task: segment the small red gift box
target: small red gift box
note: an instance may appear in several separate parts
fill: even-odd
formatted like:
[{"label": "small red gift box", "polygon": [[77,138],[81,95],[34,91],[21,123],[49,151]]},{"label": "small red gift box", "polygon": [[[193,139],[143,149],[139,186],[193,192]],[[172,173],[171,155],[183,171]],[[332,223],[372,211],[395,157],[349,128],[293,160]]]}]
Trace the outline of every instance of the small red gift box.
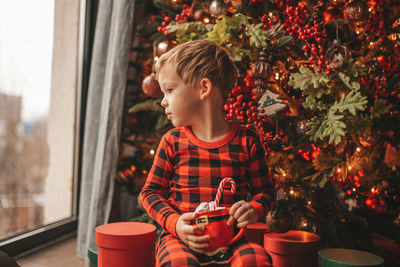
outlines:
[{"label": "small red gift box", "polygon": [[112,267],[116,266],[121,267],[131,267],[136,266],[141,267],[154,266],[154,261],[155,257],[154,253],[155,237],[156,228],[154,225],[140,222],[120,222],[116,223],[112,223],[99,226],[95,228],[95,241],[98,247],[98,267]]},{"label": "small red gift box", "polygon": [[256,243],[262,246],[264,246],[264,234],[268,232],[270,232],[270,230],[266,224],[261,222],[257,222],[252,224],[247,225],[245,233],[246,238],[248,241]]},{"label": "small red gift box", "polygon": [[267,252],[272,258],[272,263],[274,267],[318,267],[318,251],[320,247],[320,237],[313,233],[302,231],[296,231],[292,230],[285,233],[276,233],[272,232],[264,234],[264,247]]}]

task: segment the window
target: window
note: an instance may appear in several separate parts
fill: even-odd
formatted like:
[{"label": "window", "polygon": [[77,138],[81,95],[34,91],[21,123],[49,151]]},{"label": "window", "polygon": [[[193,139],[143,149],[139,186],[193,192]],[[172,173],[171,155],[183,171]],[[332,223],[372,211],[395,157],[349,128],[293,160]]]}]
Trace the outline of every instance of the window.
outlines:
[{"label": "window", "polygon": [[[59,226],[74,222],[76,228],[79,159],[82,136],[83,92],[84,69],[83,60],[88,47],[84,44],[86,19],[86,1],[74,0],[63,1],[47,0],[38,1],[24,0],[0,0],[0,249],[6,250],[8,244],[36,233],[41,233]],[[8,251],[11,255],[17,253]]]}]

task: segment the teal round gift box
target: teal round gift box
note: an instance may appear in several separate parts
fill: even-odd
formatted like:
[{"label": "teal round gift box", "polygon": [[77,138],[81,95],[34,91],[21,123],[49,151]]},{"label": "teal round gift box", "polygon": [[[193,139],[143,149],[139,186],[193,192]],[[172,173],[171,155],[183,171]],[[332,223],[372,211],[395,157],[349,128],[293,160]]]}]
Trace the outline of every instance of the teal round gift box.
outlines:
[{"label": "teal round gift box", "polygon": [[380,257],[371,253],[363,251],[351,249],[337,248],[326,248],[328,249],[323,249],[318,252],[318,263],[320,267],[384,267],[384,260]]}]

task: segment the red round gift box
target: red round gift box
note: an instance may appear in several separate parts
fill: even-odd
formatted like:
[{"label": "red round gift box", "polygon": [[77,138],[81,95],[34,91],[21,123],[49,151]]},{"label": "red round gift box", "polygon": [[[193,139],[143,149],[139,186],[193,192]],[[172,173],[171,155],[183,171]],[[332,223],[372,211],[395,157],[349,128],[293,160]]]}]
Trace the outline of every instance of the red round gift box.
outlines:
[{"label": "red round gift box", "polygon": [[99,226],[95,228],[95,241],[98,247],[98,267],[112,267],[116,266],[121,267],[141,266],[140,267],[154,266],[154,251],[156,228],[154,225],[140,222],[119,222],[117,223],[112,223]]},{"label": "red round gift box", "polygon": [[272,263],[274,267],[318,267],[318,251],[320,247],[320,237],[314,233],[292,230],[285,233],[276,233],[272,232],[264,234],[264,247],[267,252],[272,258]]},{"label": "red round gift box", "polygon": [[245,233],[246,238],[248,241],[256,243],[262,246],[265,246],[263,245],[264,241],[264,234],[270,231],[269,227],[264,223],[260,222],[258,222],[251,224],[247,225]]}]

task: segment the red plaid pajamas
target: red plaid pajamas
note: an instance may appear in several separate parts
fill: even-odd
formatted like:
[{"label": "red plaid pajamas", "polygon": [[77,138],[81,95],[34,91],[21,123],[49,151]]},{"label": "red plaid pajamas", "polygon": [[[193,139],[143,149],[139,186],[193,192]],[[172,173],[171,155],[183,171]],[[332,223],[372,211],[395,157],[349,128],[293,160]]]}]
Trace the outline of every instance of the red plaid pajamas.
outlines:
[{"label": "red plaid pajamas", "polygon": [[[162,232],[156,249],[157,253],[156,257],[157,261],[156,266],[169,267],[194,266],[200,266],[201,264],[195,253],[183,242],[178,238],[166,232]],[[231,248],[233,254],[229,261],[225,266],[234,267],[254,267],[256,266],[269,267],[273,266],[269,262],[269,257],[263,247],[255,243],[248,242],[244,239],[241,239],[233,244]],[[212,263],[206,266],[217,265],[217,264]]]},{"label": "red plaid pajamas", "polygon": [[[205,142],[198,139],[193,133],[190,127],[181,127],[171,130],[164,135],[160,143],[145,185],[142,190],[142,203],[149,215],[154,219],[168,232],[177,237],[175,226],[178,219],[182,213],[193,212],[200,203],[214,201],[220,181],[227,176],[233,178],[237,184],[236,193],[232,193],[228,190],[224,190],[220,205],[228,207],[240,200],[247,200],[256,209],[259,218],[263,218],[273,205],[275,194],[273,187],[269,178],[263,149],[256,134],[252,131],[233,122],[230,131],[221,139],[215,142]],[[246,258],[250,256],[242,256]]]}]

